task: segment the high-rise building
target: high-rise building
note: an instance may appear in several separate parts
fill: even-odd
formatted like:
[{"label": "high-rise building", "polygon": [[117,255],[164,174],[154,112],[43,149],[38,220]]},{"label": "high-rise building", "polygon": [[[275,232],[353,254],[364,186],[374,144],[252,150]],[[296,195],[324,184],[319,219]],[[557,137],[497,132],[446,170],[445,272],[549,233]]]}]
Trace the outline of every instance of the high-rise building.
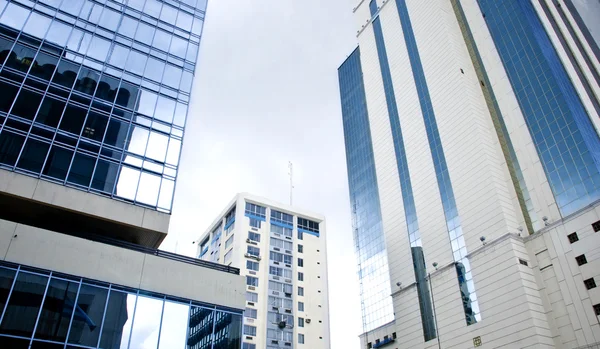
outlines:
[{"label": "high-rise building", "polygon": [[532,347],[574,348],[600,342],[600,294],[595,284],[600,276],[600,56],[600,4],[596,1],[564,0],[359,0],[354,10],[359,45],[338,69],[354,235],[360,283],[363,323],[362,348],[378,348],[393,342],[397,348]]},{"label": "high-rise building", "polygon": [[325,218],[320,215],[242,192],[235,197],[196,242],[198,258],[239,268],[246,279],[246,307],[244,312],[242,349],[313,348],[330,348],[329,325],[327,262]]},{"label": "high-rise building", "polygon": [[34,348],[225,348],[238,349],[241,345],[242,313],[245,305],[243,280],[237,269],[157,250],[167,233],[186,117],[206,7],[206,0],[36,0],[0,0],[0,347],[17,349]]}]

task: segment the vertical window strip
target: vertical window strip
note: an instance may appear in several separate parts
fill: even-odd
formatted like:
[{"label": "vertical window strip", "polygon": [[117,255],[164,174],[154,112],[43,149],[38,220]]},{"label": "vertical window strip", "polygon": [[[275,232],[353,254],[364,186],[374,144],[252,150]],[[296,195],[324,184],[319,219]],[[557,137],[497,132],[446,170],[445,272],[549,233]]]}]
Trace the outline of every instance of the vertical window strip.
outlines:
[{"label": "vertical window strip", "polygon": [[451,243],[463,305],[467,325],[477,323],[481,318],[471,271],[470,262],[467,256],[467,250],[462,232],[461,224],[448,171],[435,116],[416,41],[405,0],[396,0],[400,20],[419,99],[431,152],[446,221],[447,228]]},{"label": "vertical window strip", "polygon": [[360,51],[358,47],[339,68],[338,72],[345,143],[354,240],[358,262],[358,272],[362,315],[363,331],[369,331],[394,319],[389,278],[389,270],[385,245],[381,223],[381,212],[372,144],[360,58]]},{"label": "vertical window strip", "polygon": [[378,10],[374,0],[372,0],[370,6],[371,14],[374,18],[372,22],[375,38],[387,107],[394,147],[407,227],[413,261],[414,272],[416,281],[425,341],[436,338],[436,332],[431,299],[423,255],[421,238],[407,160],[393,84],[380,19],[376,15]]}]

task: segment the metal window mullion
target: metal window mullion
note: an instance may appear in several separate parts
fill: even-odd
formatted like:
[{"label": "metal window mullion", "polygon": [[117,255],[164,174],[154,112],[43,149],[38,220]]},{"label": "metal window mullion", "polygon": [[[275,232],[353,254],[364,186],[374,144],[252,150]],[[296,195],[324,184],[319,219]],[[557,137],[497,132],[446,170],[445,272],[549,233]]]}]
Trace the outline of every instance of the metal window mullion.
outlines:
[{"label": "metal window mullion", "polygon": [[30,338],[30,342],[29,346],[31,346],[36,333],[36,332],[41,315],[44,305],[46,298],[49,285],[52,279],[52,276],[53,272],[49,272],[51,273],[47,276],[47,282],[46,286],[38,314],[36,320],[31,337]]},{"label": "metal window mullion", "polygon": [[[187,323],[186,332],[186,339],[190,337],[190,325],[191,315],[192,305],[190,300],[188,303],[188,315],[187,319],[188,319]],[[159,349],[160,349],[160,347],[159,345]],[[159,344],[160,345],[160,341]]]},{"label": "metal window mullion", "polygon": [[129,349],[131,344],[131,340],[133,336],[133,331],[136,313],[138,300],[139,298],[139,289],[138,289],[135,294],[136,296],[133,313],[131,327],[128,340],[127,349]]},{"label": "metal window mullion", "polygon": [[158,349],[159,347],[161,335],[163,318],[164,317],[164,313],[166,302],[167,302],[166,297],[164,297],[162,298],[163,302],[160,319],[159,323],[159,327],[158,336],[156,347]]},{"label": "metal window mullion", "polygon": [[100,342],[102,338],[104,324],[107,310],[110,299],[110,297],[112,289],[112,284],[109,284],[109,286],[107,290],[107,295],[102,319],[98,338],[95,348],[99,348]]},{"label": "metal window mullion", "polygon": [[11,296],[14,289],[14,287],[16,283],[18,275],[20,271],[21,265],[18,265],[17,269],[15,270],[15,274],[13,282],[9,291],[9,293],[5,304],[0,315],[0,325],[1,325],[4,315],[9,303],[10,299]]},{"label": "metal window mullion", "polygon": [[217,310],[215,306],[213,309],[213,325],[212,334],[211,349],[214,349],[215,339],[215,331],[217,319],[216,320]]},{"label": "metal window mullion", "polygon": [[[69,324],[65,340],[64,348],[66,348],[67,344],[69,340],[69,337],[72,326],[74,315],[75,314],[78,302],[78,299],[80,292],[82,284],[82,279],[80,279],[76,296],[74,301],[73,310],[69,322]],[[68,284],[67,287],[68,289]]]}]

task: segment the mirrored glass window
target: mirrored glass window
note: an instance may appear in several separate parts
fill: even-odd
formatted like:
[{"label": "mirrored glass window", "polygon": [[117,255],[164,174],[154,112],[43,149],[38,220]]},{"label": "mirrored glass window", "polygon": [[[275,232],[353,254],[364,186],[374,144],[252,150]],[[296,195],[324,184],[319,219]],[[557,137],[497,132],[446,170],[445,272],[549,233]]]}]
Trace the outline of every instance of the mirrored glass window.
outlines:
[{"label": "mirrored glass window", "polygon": [[73,156],[74,152],[65,148],[61,147],[57,145],[53,145],[51,149],[45,164],[44,167],[43,174],[57,179],[62,180],[66,179],[67,173],[71,163]]},{"label": "mirrored glass window", "polygon": [[172,209],[171,208],[172,200],[174,189],[174,180],[164,179],[163,178],[160,190],[159,200],[158,203],[158,207],[168,210]]},{"label": "mirrored glass window", "polygon": [[140,175],[140,171],[129,167],[123,166],[120,171],[118,176],[115,195],[128,200],[134,200],[136,193],[138,185]]},{"label": "mirrored glass window", "polygon": [[51,18],[37,13],[31,13],[31,14],[26,24],[23,29],[23,33],[24,32],[38,38],[44,38],[49,26],[50,26]]},{"label": "mirrored glass window", "polygon": [[[163,301],[159,299],[139,296],[137,302],[135,314],[129,347],[132,348],[157,348],[161,317],[163,305]],[[144,180],[142,175],[141,185]]]},{"label": "mirrored glass window", "polygon": [[134,38],[136,30],[138,25],[138,21],[132,18],[127,16],[123,16],[121,23],[118,30],[118,33],[128,37],[130,38]]},{"label": "mirrored glass window", "polygon": [[106,307],[106,312],[102,328],[101,338],[99,348],[121,349],[127,349],[131,333],[132,322],[135,309],[137,296],[134,294],[111,290],[109,294],[108,303]]},{"label": "mirrored glass window", "polygon": [[[66,24],[59,21],[55,19],[52,23],[48,31],[46,36],[46,40],[60,46],[65,46],[71,32],[71,27]],[[80,49],[83,45],[83,42],[76,46]]]},{"label": "mirrored glass window", "polygon": [[162,325],[160,335],[159,349],[184,348],[186,344],[187,328],[189,317],[189,305],[166,301],[164,307]]},{"label": "mirrored glass window", "polygon": [[51,279],[44,300],[41,313],[38,321],[35,338],[63,342],[66,340],[67,333],[73,311],[73,307],[77,294],[80,283],[57,279]]},{"label": "mirrored glass window", "polygon": [[6,8],[5,8],[4,12],[0,18],[0,23],[17,30],[20,30],[24,25],[28,17],[29,13],[25,8],[15,4],[14,2],[10,2]]},{"label": "mirrored glass window", "polygon": [[27,337],[31,337],[34,328],[38,313],[42,304],[43,297],[48,281],[47,277],[24,272],[20,272],[17,277],[12,293],[5,310],[4,316],[0,325],[0,332],[4,334]]},{"label": "mirrored glass window", "polygon": [[165,72],[163,78],[163,84],[165,84],[170,87],[174,88],[178,88],[180,84],[180,81],[182,73],[182,69],[179,68],[175,66],[168,64],[167,64],[165,68]]}]

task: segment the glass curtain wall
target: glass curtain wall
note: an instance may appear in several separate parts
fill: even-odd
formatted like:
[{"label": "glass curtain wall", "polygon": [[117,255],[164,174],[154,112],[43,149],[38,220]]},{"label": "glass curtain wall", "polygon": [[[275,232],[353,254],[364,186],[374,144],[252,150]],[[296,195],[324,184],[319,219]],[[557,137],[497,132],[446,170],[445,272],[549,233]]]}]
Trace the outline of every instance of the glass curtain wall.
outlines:
[{"label": "glass curtain wall", "polygon": [[162,2],[157,0],[59,0],[13,1],[0,0],[0,143],[0,167],[170,213],[186,117],[204,18],[206,0],[193,0]]},{"label": "glass curtain wall", "polygon": [[139,290],[16,265],[0,265],[0,347],[15,349],[39,348],[64,349],[86,348],[121,349],[138,349],[143,348],[170,349],[174,348],[191,349],[211,348],[216,349],[239,349],[241,345],[241,313],[206,305],[197,304],[192,301]]}]

